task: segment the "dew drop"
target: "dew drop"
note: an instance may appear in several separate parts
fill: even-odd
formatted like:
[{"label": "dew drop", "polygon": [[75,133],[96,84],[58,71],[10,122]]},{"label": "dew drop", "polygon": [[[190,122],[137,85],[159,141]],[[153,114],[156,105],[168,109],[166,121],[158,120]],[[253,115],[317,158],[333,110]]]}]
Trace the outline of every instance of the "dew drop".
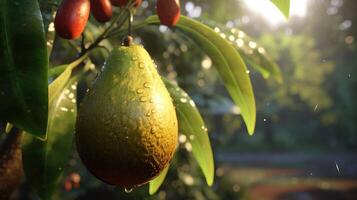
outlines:
[{"label": "dew drop", "polygon": [[144,97],[140,97],[139,101],[140,99],[140,102],[144,102],[148,100]]},{"label": "dew drop", "polygon": [[145,88],[151,88],[150,84],[147,82],[145,82],[144,85]]},{"label": "dew drop", "polygon": [[188,94],[184,92],[182,92],[182,96],[187,97],[188,97]]},{"label": "dew drop", "polygon": [[151,129],[151,134],[155,134],[156,130],[153,126]]},{"label": "dew drop", "polygon": [[183,103],[187,103],[187,99],[185,98],[180,98],[180,101]]},{"label": "dew drop", "polygon": [[250,70],[246,70],[246,74],[250,74]]},{"label": "dew drop", "polygon": [[143,93],[143,89],[138,89],[135,91],[139,94],[142,94]]},{"label": "dew drop", "polygon": [[67,96],[72,99],[73,97],[74,99],[74,93],[71,93]]},{"label": "dew drop", "polygon": [[195,104],[193,100],[190,100],[189,102],[192,107],[195,107]]},{"label": "dew drop", "polygon": [[68,108],[65,107],[61,107],[60,110],[64,112],[68,112]]},{"label": "dew drop", "polygon": [[74,84],[70,86],[72,87],[71,88],[74,90],[78,89],[76,88],[78,87]]},{"label": "dew drop", "polygon": [[131,59],[132,61],[136,61],[137,59],[136,55],[135,57],[134,55]]},{"label": "dew drop", "polygon": [[145,64],[142,62],[139,63],[139,68],[142,69],[146,68],[145,67]]},{"label": "dew drop", "polygon": [[124,191],[127,193],[129,193],[133,191],[133,188],[124,188]]}]

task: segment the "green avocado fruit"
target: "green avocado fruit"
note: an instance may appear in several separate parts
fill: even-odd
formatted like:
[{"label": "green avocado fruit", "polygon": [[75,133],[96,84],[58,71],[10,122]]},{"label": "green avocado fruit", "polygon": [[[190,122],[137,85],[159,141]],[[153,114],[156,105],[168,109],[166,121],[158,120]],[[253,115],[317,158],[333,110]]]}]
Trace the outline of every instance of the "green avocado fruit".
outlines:
[{"label": "green avocado fruit", "polygon": [[130,189],[148,182],[157,176],[169,163],[173,156],[177,145],[178,129],[176,114],[172,100],[156,68],[155,64],[143,46],[134,45],[124,46],[114,49],[105,64],[100,74],[82,102],[78,114],[75,133],[77,150],[82,161],[92,174],[106,183]]}]

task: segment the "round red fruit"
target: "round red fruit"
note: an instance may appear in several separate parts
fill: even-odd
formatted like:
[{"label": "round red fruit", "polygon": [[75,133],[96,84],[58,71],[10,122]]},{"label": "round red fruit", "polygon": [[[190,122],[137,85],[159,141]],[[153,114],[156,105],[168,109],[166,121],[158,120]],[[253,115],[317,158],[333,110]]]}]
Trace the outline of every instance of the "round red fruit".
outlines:
[{"label": "round red fruit", "polygon": [[[122,7],[126,6],[126,5],[128,2],[128,0],[111,0],[112,5],[115,6]],[[139,7],[141,5],[142,1],[143,0],[135,0],[135,4],[134,5],[135,7]]]},{"label": "round red fruit", "polygon": [[75,39],[79,37],[83,31],[87,23],[90,11],[90,0],[63,0],[60,6],[57,11],[55,19],[55,28],[58,35],[63,38],[68,39]]},{"label": "round red fruit", "polygon": [[110,20],[113,14],[112,10],[112,6],[110,0],[90,0],[91,4],[91,12],[92,12],[95,19],[100,22],[106,22]]},{"label": "round red fruit", "polygon": [[176,25],[179,20],[180,16],[180,4],[179,0],[157,0],[157,13],[159,17],[161,24],[168,26],[172,26]]}]

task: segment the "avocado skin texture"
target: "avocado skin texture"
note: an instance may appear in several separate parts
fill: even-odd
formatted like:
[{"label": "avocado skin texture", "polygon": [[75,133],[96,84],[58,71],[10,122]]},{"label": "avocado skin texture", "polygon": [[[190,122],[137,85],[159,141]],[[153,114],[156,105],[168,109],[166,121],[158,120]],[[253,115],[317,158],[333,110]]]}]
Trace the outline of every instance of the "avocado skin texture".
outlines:
[{"label": "avocado skin texture", "polygon": [[76,146],[81,159],[90,172],[101,180],[109,184],[127,188],[132,188],[147,183],[158,175],[169,163],[173,156],[177,145],[178,129],[176,114],[172,100],[157,71],[156,66],[147,52],[142,46],[132,45],[128,47],[123,46],[113,50],[91,90],[89,90],[80,107],[76,125]]}]

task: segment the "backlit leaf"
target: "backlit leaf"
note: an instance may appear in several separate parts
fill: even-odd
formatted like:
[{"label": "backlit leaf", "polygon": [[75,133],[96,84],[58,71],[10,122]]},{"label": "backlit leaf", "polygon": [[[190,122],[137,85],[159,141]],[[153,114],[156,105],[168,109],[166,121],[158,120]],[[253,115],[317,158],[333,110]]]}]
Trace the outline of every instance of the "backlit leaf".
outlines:
[{"label": "backlit leaf", "polygon": [[286,18],[290,17],[289,16],[290,10],[290,0],[271,0],[274,5],[283,13]]},{"label": "backlit leaf", "polygon": [[49,106],[50,111],[47,132],[47,140],[43,141],[28,134],[24,134],[22,147],[23,157],[24,169],[27,180],[31,183],[36,192],[41,198],[46,200],[50,199],[57,187],[60,179],[63,173],[64,168],[68,161],[72,149],[75,123],[77,114],[76,95],[76,89],[79,76],[75,76],[66,82],[65,86],[58,93],[58,87],[51,87],[55,82],[50,85],[49,91],[52,96],[52,100]]},{"label": "backlit leaf", "polygon": [[172,83],[167,79],[163,78],[165,84],[167,88],[174,103],[178,120],[179,132],[185,134],[188,142],[192,145],[192,152],[200,167],[206,179],[207,185],[212,185],[214,177],[214,162],[213,155],[209,138],[204,122],[194,102],[187,93],[177,86]]}]

